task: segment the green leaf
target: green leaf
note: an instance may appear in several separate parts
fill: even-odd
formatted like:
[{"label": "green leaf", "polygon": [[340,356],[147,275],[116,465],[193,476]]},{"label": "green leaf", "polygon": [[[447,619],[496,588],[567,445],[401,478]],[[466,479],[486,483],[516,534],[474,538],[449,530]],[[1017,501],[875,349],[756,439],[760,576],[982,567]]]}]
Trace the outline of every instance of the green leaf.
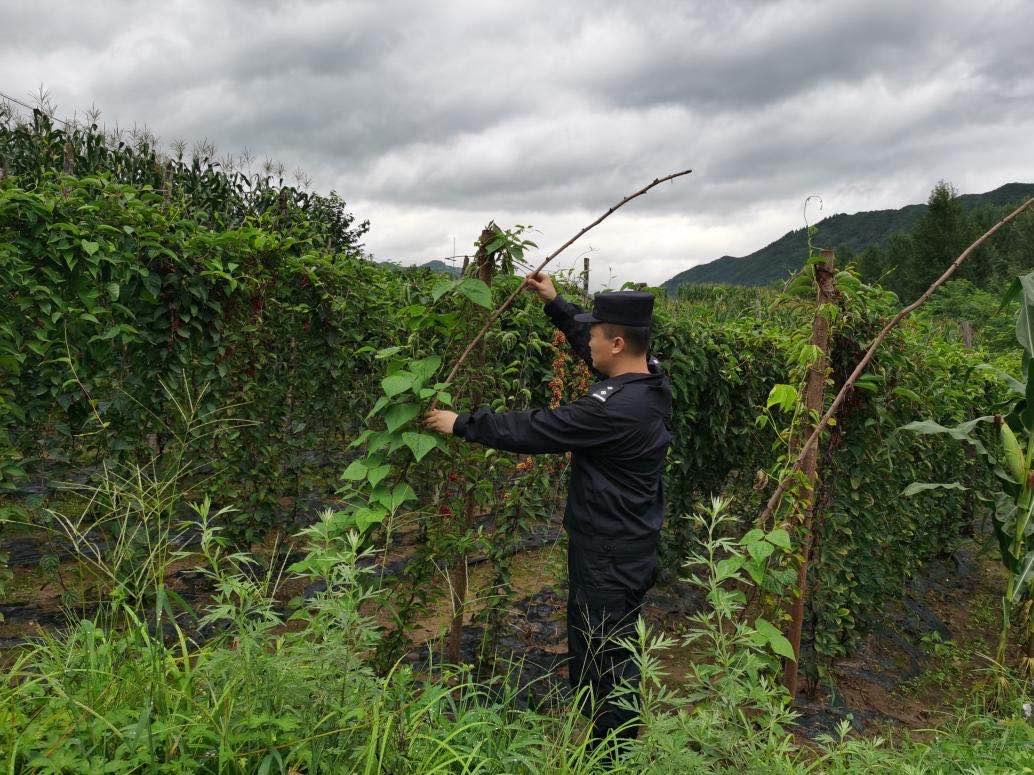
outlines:
[{"label": "green leaf", "polygon": [[440,369],[443,360],[438,356],[430,356],[413,362],[408,365],[410,371],[416,375],[418,381],[425,382],[436,372]]},{"label": "green leaf", "polygon": [[1026,379],[1025,406],[1019,415],[1021,423],[1029,435],[1031,431],[1034,431],[1034,377],[1034,359],[1027,359]]},{"label": "green leaf", "polygon": [[[376,453],[394,440],[392,435],[386,432],[375,432],[370,435],[367,447],[369,453]],[[389,449],[389,454],[394,450]]]},{"label": "green leaf", "polygon": [[959,490],[967,490],[968,488],[960,483],[956,482],[948,483],[935,483],[913,482],[902,491],[902,495],[908,497],[915,495],[921,492],[938,489]]},{"label": "green leaf", "polygon": [[1001,313],[1010,303],[1015,301],[1019,298],[1022,288],[1019,278],[1014,278],[1006,290],[1002,295],[999,307],[995,311],[995,316]]},{"label": "green leaf", "polygon": [[112,301],[118,300],[120,292],[120,287],[118,283],[114,282],[109,282],[106,286],[109,296]]},{"label": "green leaf", "polygon": [[1018,380],[1002,370],[990,364],[984,363],[974,367],[975,370],[991,372],[1004,381],[1011,391],[1021,396],[1026,396],[1026,384]]},{"label": "green leaf", "polygon": [[1020,310],[1015,329],[1017,340],[1026,352],[1027,357],[1034,357],[1034,273],[1029,273],[1018,278],[1022,291]]},{"label": "green leaf", "polygon": [[490,254],[495,252],[505,245],[507,241],[505,235],[500,235],[484,246],[484,253]]},{"label": "green leaf", "polygon": [[97,252],[99,248],[99,244],[96,242],[94,242],[83,239],[81,242],[81,246],[86,253],[91,256]]},{"label": "green leaf", "polygon": [[392,492],[393,509],[409,501],[417,499],[417,495],[413,488],[407,483],[401,483],[396,485]]},{"label": "green leaf", "polygon": [[1011,602],[1015,604],[1022,596],[1027,583],[1034,577],[1034,550],[1027,553],[1022,563],[1022,570],[1018,575],[1015,585],[1015,590]]},{"label": "green leaf", "polygon": [[764,560],[752,560],[744,563],[744,567],[756,585],[760,585],[763,580],[765,572],[765,565]]},{"label": "green leaf", "polygon": [[902,387],[897,387],[892,391],[892,395],[901,397],[917,403],[922,403],[922,400],[919,395],[910,389]]},{"label": "green leaf", "polygon": [[381,385],[385,393],[389,398],[399,394],[409,389],[413,384],[415,378],[414,374],[403,371],[391,375],[382,380]]},{"label": "green leaf", "polygon": [[799,395],[796,388],[791,385],[785,384],[777,384],[772,387],[766,403],[766,408],[770,408],[777,404],[781,411],[789,411],[797,404]]},{"label": "green leaf", "polygon": [[775,550],[775,546],[765,541],[760,541],[747,544],[746,548],[748,552],[755,560],[762,561],[768,558]]},{"label": "green leaf", "polygon": [[397,346],[385,348],[376,352],[375,357],[376,359],[381,360],[391,357],[400,351],[403,347]]},{"label": "green leaf", "polygon": [[366,443],[373,432],[369,429],[365,429],[354,439],[349,443],[348,448],[350,449],[359,447]]},{"label": "green leaf", "polygon": [[914,421],[901,427],[901,429],[917,433],[930,435],[937,434],[946,434],[957,440],[969,442],[979,452],[983,455],[987,454],[984,446],[979,440],[969,435],[979,423],[994,421],[994,415],[986,415],[959,424],[951,428],[943,426],[933,421]]},{"label": "green leaf", "polygon": [[720,582],[734,577],[742,566],[744,561],[742,557],[738,556],[733,556],[722,560],[717,563],[715,567],[715,581]]},{"label": "green leaf", "polygon": [[346,480],[357,481],[365,478],[368,470],[367,465],[361,460],[356,460],[351,462],[341,475],[341,478]]},{"label": "green leaf", "polygon": [[786,551],[791,550],[791,541],[788,532],[782,528],[777,528],[766,534],[766,540],[778,547]]},{"label": "green leaf", "polygon": [[491,309],[492,305],[492,297],[490,288],[482,281],[476,278],[469,277],[464,279],[457,285],[457,290],[469,300],[487,309]]},{"label": "green leaf", "polygon": [[744,545],[764,539],[765,535],[764,531],[757,528],[754,528],[747,532],[740,540],[739,544]]},{"label": "green leaf", "polygon": [[385,414],[385,420],[388,432],[393,433],[416,417],[420,412],[420,408],[417,404],[409,403],[393,405]]},{"label": "green leaf", "polygon": [[436,438],[427,434],[408,432],[402,433],[402,441],[412,452],[416,461],[420,461],[425,456],[436,446]]},{"label": "green leaf", "polygon": [[796,661],[794,656],[792,647],[790,643],[780,632],[777,628],[766,620],[759,617],[754,624],[755,629],[769,644],[775,653],[792,661]]},{"label": "green leaf", "polygon": [[390,403],[390,399],[386,396],[380,396],[374,406],[366,416],[366,420],[377,414],[386,406]]},{"label": "green leaf", "polygon": [[878,390],[878,385],[873,380],[862,377],[854,382],[853,387],[857,389],[861,389],[871,393],[876,393]]},{"label": "green leaf", "polygon": [[443,281],[434,286],[431,292],[432,298],[434,301],[438,301],[444,294],[449,292],[458,284],[454,281]]},{"label": "green leaf", "polygon": [[417,498],[416,493],[410,485],[406,483],[399,483],[389,493],[386,488],[380,488],[374,493],[374,497],[377,503],[381,505],[390,512],[393,513],[406,502]]},{"label": "green leaf", "polygon": [[364,532],[371,526],[375,524],[380,524],[388,515],[386,510],[379,508],[373,508],[361,507],[354,512],[352,517],[356,527],[360,532]]},{"label": "green leaf", "polygon": [[374,468],[370,468],[367,472],[367,479],[373,487],[376,487],[383,479],[389,475],[392,469],[391,465],[385,464]]},{"label": "green leaf", "polygon": [[452,406],[453,402],[453,396],[448,392],[440,391],[437,395],[437,399],[439,403],[448,406]]}]

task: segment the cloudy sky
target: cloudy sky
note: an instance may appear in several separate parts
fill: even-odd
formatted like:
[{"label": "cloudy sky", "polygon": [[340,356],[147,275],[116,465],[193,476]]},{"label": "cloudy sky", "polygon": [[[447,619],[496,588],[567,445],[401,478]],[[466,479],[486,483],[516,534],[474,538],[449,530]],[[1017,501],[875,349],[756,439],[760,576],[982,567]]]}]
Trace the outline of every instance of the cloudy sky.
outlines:
[{"label": "cloudy sky", "polygon": [[573,266],[591,248],[594,287],[634,280],[657,283],[690,266],[722,255],[746,255],[802,223],[802,202],[810,194],[821,194],[825,208],[809,217],[918,203],[942,177],[964,192],[986,191],[1013,180],[1034,181],[1034,1],[966,2],[853,0],[830,2],[588,2],[391,2],[276,2],[269,0],[66,2],[6,0],[0,4],[0,91],[25,100],[43,83],[63,117],[97,104],[107,124],[146,125],[164,141],[208,139],[221,155],[248,150],[307,172],[316,190],[336,189],[372,228],[365,242],[376,258],[415,262],[468,251],[485,222],[534,225],[542,251],[549,252],[617,201],[656,177],[689,167],[695,172],[626,206],[557,260],[559,268]]}]

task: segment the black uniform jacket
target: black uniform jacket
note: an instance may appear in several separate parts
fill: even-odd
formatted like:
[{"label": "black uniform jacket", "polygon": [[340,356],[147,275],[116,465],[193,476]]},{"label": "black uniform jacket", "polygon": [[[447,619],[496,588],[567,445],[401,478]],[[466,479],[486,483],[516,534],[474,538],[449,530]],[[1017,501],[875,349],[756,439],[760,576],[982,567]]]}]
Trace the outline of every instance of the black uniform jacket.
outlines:
[{"label": "black uniform jacket", "polygon": [[[565,512],[564,526],[575,535],[597,539],[615,538],[614,547],[619,549],[622,541],[654,538],[662,526],[664,505],[662,474],[667,447],[670,442],[671,386],[654,361],[649,374],[627,374],[606,378],[592,386],[586,396],[553,410],[494,413],[488,408],[459,415],[453,432],[464,439],[502,450],[527,453],[572,452],[572,472]],[[589,326],[575,322],[572,317],[583,310],[558,296],[544,308],[556,326],[562,330],[576,354],[592,366],[588,346]]]}]

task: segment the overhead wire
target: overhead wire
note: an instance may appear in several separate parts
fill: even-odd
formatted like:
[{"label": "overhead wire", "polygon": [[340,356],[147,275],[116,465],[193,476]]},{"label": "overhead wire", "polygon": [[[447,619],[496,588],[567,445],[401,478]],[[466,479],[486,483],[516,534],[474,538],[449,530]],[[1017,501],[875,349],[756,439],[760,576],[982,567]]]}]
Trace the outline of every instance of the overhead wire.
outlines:
[{"label": "overhead wire", "polygon": [[52,120],[59,122],[67,127],[71,122],[60,118],[44,110],[40,107],[34,107],[0,90],[0,97],[7,101],[18,105],[30,111],[38,111],[42,113]]}]

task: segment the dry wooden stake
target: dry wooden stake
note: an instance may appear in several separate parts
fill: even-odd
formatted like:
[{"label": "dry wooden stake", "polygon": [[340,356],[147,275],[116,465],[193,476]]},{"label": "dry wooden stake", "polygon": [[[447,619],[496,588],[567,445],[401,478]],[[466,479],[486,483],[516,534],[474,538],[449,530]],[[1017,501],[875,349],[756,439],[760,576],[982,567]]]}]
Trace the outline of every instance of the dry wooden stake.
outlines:
[{"label": "dry wooden stake", "polygon": [[[813,526],[818,478],[819,447],[815,445],[810,453],[805,456],[802,468],[807,484],[802,499],[805,503],[803,518],[796,533],[804,547],[798,571],[798,593],[790,605],[791,620],[787,637],[790,642],[795,659],[786,661],[784,672],[784,684],[792,697],[797,691],[801,640],[809,560],[814,538]],[[824,306],[832,301],[836,292],[834,284],[835,254],[833,250],[822,250],[823,263],[813,265],[817,289],[816,313],[813,323],[811,342],[821,354],[809,368],[805,382],[804,403],[810,417],[817,416],[822,410],[826,374],[830,358],[830,322],[822,310]]]}]

